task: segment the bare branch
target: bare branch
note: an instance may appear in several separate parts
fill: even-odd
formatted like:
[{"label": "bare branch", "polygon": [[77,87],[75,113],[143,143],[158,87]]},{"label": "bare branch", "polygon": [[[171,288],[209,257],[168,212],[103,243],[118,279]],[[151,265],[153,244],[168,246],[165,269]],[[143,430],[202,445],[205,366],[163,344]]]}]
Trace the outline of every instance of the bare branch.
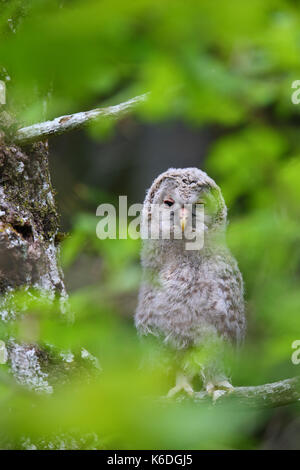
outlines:
[{"label": "bare branch", "polygon": [[[294,403],[300,401],[300,376],[272,383],[257,386],[241,387],[236,387],[231,393],[225,393],[218,398],[217,403],[223,403],[224,401],[237,399],[242,404],[252,407],[277,407]],[[211,399],[209,395],[205,392],[199,392],[194,395],[195,401],[201,401]]]},{"label": "bare branch", "polygon": [[19,129],[15,134],[14,141],[20,145],[28,144],[37,141],[45,140],[50,136],[62,134],[72,130],[78,129],[83,127],[90,122],[101,118],[118,119],[131,110],[138,104],[145,101],[149,93],[147,93],[135,97],[123,103],[117,105],[104,108],[99,108],[84,112],[80,112],[75,114],[62,116],[50,121],[43,122]]}]

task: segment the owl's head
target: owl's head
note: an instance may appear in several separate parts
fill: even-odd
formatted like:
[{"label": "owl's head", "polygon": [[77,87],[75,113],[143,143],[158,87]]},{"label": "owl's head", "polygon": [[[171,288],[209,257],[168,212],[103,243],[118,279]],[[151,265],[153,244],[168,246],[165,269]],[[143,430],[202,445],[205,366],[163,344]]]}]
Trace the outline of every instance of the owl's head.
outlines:
[{"label": "owl's head", "polygon": [[204,172],[196,168],[175,169],[171,168],[157,177],[147,193],[144,204],[143,223],[148,224],[153,216],[153,207],[160,207],[160,223],[163,231],[165,225],[171,220],[171,235],[175,229],[184,231],[185,225],[189,221],[193,231],[197,230],[197,225],[194,220],[200,207],[204,214],[204,231],[208,234],[209,232],[224,231],[226,226],[227,209],[220,189],[215,182]]}]

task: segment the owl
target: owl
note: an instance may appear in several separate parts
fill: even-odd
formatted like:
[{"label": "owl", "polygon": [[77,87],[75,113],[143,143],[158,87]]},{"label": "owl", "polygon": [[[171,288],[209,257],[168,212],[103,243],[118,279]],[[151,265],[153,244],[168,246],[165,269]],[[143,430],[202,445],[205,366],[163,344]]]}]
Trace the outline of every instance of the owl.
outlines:
[{"label": "owl", "polygon": [[[204,389],[214,398],[233,389],[223,363],[224,350],[228,345],[235,349],[242,343],[245,333],[245,324],[243,282],[237,263],[227,247],[225,236],[227,221],[227,209],[220,188],[206,173],[196,168],[175,169],[171,168],[156,178],[147,193],[142,210],[141,229],[143,244],[141,258],[143,273],[135,319],[135,325],[140,335],[155,335],[171,352],[177,365],[176,384],[169,392],[168,397],[181,392],[193,395],[197,376],[200,380]],[[187,221],[190,227],[187,238],[186,229]],[[192,243],[194,238],[198,243]]]}]

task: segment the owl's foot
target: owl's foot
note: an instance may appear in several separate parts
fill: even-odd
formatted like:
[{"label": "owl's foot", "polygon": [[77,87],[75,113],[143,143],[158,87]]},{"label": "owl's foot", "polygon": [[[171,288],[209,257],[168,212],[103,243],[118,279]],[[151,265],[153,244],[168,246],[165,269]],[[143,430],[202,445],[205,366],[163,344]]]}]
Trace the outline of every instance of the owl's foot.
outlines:
[{"label": "owl's foot", "polygon": [[234,389],[233,385],[227,380],[223,380],[219,381],[213,382],[208,382],[206,385],[206,391],[212,398],[214,404],[217,400],[217,399],[226,394],[231,393]]},{"label": "owl's foot", "polygon": [[184,392],[190,396],[193,396],[194,392],[194,391],[190,383],[188,378],[184,375],[183,374],[179,374],[176,378],[176,385],[170,390],[169,391],[167,395],[167,398],[171,398],[181,392]]}]

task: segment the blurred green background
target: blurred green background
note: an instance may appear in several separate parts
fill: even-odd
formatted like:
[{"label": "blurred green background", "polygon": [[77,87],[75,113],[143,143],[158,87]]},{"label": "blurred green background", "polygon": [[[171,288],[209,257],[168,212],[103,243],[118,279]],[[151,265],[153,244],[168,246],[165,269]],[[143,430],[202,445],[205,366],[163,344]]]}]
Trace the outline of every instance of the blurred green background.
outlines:
[{"label": "blurred green background", "polygon": [[[70,233],[62,245],[62,262],[75,323],[71,325],[58,319],[55,308],[42,300],[23,309],[39,314],[38,341],[79,355],[83,347],[99,360],[102,371],[93,382],[76,377],[51,397],[37,396],[14,385],[3,367],[0,378],[0,410],[3,448],[10,439],[16,446],[67,447],[93,448],[220,449],[300,448],[300,410],[297,404],[277,409],[253,410],[234,404],[215,407],[186,402],[161,406],[157,398],[165,394],[172,383],[172,376],[164,366],[163,357],[149,344],[140,344],[133,326],[133,317],[140,278],[139,254],[141,242],[132,240],[100,240],[96,238],[96,207],[103,202],[116,202],[121,194],[129,195],[129,202],[141,202],[154,177],[169,167],[197,166],[209,173],[221,187],[229,209],[228,244],[237,258],[245,280],[248,324],[247,341],[238,359],[232,362],[233,385],[257,385],[298,375],[300,366],[291,363],[292,342],[300,337],[300,133],[300,106],[292,103],[292,82],[300,78],[300,16],[298,2],[290,0],[254,0],[245,4],[237,0],[218,1],[204,0],[120,0],[10,1],[0,0],[0,78],[7,83],[7,109],[24,125],[66,114],[118,103],[150,90],[150,98],[131,115],[118,122],[95,123],[85,130],[50,139],[50,165],[60,211],[62,230]],[[20,325],[10,325],[16,335],[20,334]],[[12,408],[19,410],[14,414],[8,412]]]}]

